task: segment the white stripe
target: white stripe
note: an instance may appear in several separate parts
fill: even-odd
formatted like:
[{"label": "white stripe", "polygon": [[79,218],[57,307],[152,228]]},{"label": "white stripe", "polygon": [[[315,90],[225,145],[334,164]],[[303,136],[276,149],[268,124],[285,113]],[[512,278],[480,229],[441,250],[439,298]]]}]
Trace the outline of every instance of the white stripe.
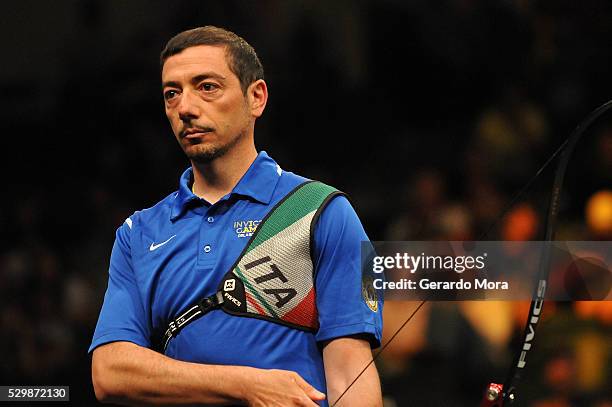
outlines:
[{"label": "white stripe", "polygon": [[185,317],[185,315],[186,315],[192,311],[197,308],[199,308],[199,305],[196,305],[190,308],[190,309],[186,311],[178,317],[175,319],[178,320]]},{"label": "white stripe", "polygon": [[132,220],[129,218],[128,217],[125,221],[125,222],[128,226],[131,230],[132,228]]},{"label": "white stripe", "polygon": [[181,323],[181,327],[189,322],[190,320],[199,315],[202,314],[202,311],[199,311],[195,313],[187,319],[185,320]]}]

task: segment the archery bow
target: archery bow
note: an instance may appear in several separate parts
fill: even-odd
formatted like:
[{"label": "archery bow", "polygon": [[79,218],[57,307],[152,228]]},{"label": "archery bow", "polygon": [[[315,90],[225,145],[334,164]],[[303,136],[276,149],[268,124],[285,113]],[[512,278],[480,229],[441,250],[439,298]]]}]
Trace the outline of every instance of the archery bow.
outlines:
[{"label": "archery bow", "polygon": [[[512,404],[516,398],[516,387],[521,377],[522,371],[526,365],[527,352],[531,349],[535,335],[535,330],[540,319],[540,314],[543,306],[550,269],[550,245],[544,245],[538,273],[538,283],[529,310],[528,316],[523,335],[522,345],[514,360],[507,378],[503,385],[495,383],[490,383],[480,407],[499,407]],[[555,153],[553,157],[562,151],[556,170],[546,224],[545,242],[550,242],[554,240],[555,227],[559,210],[562,186],[569,161],[575,149],[577,143],[587,129],[602,115],[612,107],[612,101],[608,101],[590,113],[575,129]]]},{"label": "archery bow", "polygon": [[[481,407],[501,407],[512,404],[516,398],[516,387],[521,376],[522,370],[526,365],[526,356],[532,345],[543,304],[549,272],[550,250],[546,245],[542,256],[538,273],[538,284],[531,303],[523,337],[522,346],[516,356],[507,379],[503,385],[496,383],[490,383],[481,402]],[[556,157],[562,154],[556,169],[552,192],[545,229],[546,230],[545,241],[554,241],[554,228],[556,224],[563,182],[568,164],[578,141],[586,130],[602,115],[612,107],[612,99],[591,112],[574,130],[536,172],[534,176],[517,192],[497,218],[478,240],[484,238],[507,213],[517,201]],[[401,325],[379,351],[335,401],[331,407],[335,407],[340,400],[363,374],[367,369],[382,353],[391,342],[416,314],[427,300],[423,300],[412,313]]]}]

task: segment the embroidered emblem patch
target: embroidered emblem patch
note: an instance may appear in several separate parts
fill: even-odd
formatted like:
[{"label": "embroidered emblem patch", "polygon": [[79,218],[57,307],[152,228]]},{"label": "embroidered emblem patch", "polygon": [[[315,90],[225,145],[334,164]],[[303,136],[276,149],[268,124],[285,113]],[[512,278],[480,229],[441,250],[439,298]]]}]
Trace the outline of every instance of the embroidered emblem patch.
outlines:
[{"label": "embroidered emblem patch", "polygon": [[362,282],[362,296],[366,304],[372,312],[377,312],[378,308],[377,294],[376,290],[373,285],[373,278],[369,277],[363,277]]}]

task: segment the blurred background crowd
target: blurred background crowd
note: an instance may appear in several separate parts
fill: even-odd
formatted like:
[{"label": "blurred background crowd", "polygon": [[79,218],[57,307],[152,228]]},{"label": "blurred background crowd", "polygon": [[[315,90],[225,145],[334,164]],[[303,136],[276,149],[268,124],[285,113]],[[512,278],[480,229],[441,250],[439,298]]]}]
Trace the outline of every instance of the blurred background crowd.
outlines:
[{"label": "blurred background crowd", "polygon": [[[106,285],[108,261],[116,229],[133,211],[150,206],[177,188],[179,175],[188,165],[164,117],[160,86],[158,56],[167,39],[183,29],[210,24],[229,28],[250,41],[262,59],[271,95],[266,112],[256,127],[256,143],[284,168],[332,184],[349,193],[371,240],[541,240],[555,166],[548,167],[501,220],[501,210],[589,112],[612,97],[612,3],[605,0],[429,0],[155,1],[66,0],[51,2],[27,0],[3,4],[0,29],[3,46],[0,68],[2,155],[0,165],[4,198],[0,202],[0,384],[70,384],[72,405],[94,405],[87,352]],[[504,302],[428,303],[384,352],[378,362],[387,406],[475,406],[489,380],[502,381],[516,349],[529,304]],[[541,407],[612,406],[612,302],[547,303],[517,404]],[[562,196],[557,240],[612,240],[612,112],[583,137],[571,162]],[[389,301],[385,306],[385,336],[387,340],[417,304]]]}]

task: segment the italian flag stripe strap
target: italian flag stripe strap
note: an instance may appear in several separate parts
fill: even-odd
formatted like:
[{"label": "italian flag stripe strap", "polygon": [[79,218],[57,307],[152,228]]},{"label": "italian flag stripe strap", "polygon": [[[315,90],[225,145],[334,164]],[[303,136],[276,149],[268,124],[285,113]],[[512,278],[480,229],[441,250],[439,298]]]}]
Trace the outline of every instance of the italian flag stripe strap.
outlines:
[{"label": "italian flag stripe strap", "polygon": [[307,182],[301,185],[287,196],[272,210],[264,221],[257,228],[256,235],[252,238],[247,247],[246,252],[249,252],[264,242],[314,210],[318,209],[329,195],[335,192],[339,192],[335,188],[320,182]]},{"label": "italian flag stripe strap", "polygon": [[314,181],[308,181],[298,186],[280,201],[259,224],[244,250],[219,286],[225,302],[220,306],[224,311],[232,315],[262,319],[306,331],[316,331],[318,327],[318,315],[316,307],[315,276],[312,257],[313,228],[322,210],[333,197],[343,193],[328,185]]}]

